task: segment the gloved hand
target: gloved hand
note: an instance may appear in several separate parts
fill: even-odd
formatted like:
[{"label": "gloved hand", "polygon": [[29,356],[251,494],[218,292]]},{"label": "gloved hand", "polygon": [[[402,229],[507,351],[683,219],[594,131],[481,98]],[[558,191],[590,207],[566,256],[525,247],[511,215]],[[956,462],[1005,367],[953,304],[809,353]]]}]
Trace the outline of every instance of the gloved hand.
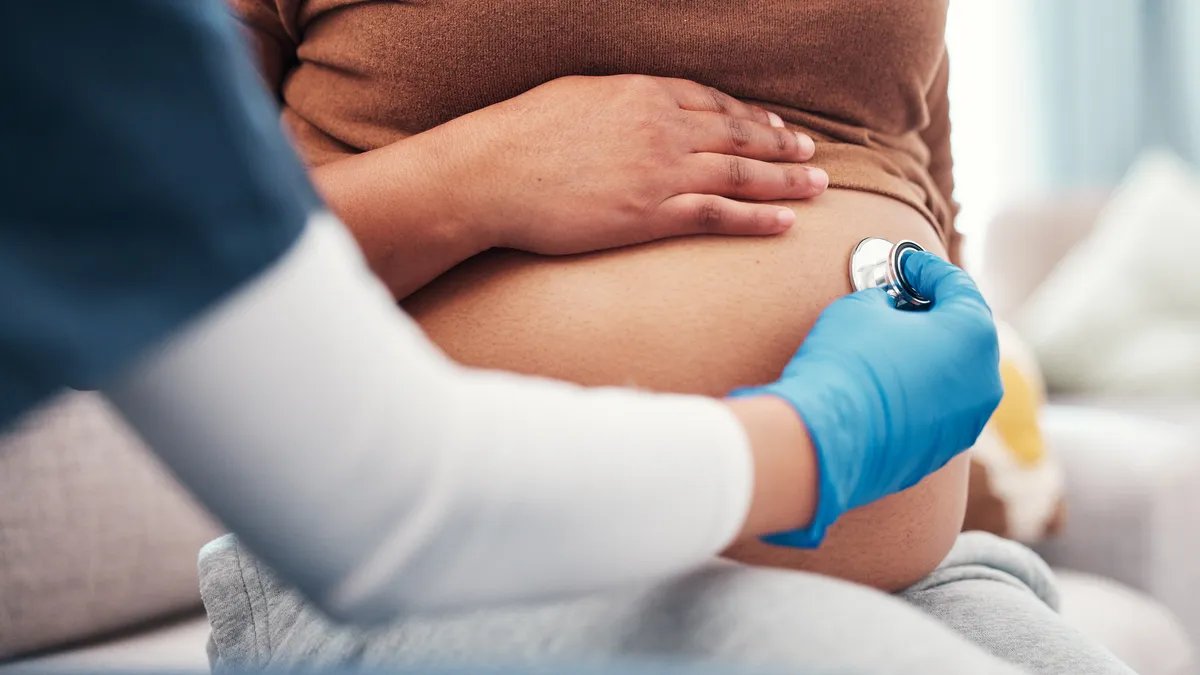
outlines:
[{"label": "gloved hand", "polygon": [[827,529],[842,513],[912,486],[973,444],[1002,398],[997,335],[990,311],[968,274],[926,251],[904,255],[903,264],[909,281],[920,295],[934,301],[929,311],[898,311],[881,288],[861,291],[835,301],[822,314],[777,383],[737,390],[731,397],[774,395],[786,401],[800,414],[815,448],[820,475],[817,510],[809,528],[767,537],[769,543],[807,548],[819,545]]}]

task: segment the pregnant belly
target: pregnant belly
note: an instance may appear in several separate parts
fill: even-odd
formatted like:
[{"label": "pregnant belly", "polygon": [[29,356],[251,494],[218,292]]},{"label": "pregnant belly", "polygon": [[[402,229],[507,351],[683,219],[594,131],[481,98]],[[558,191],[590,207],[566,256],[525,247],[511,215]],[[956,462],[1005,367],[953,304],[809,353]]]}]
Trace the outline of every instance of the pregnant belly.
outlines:
[{"label": "pregnant belly", "polygon": [[[861,192],[831,190],[815,200],[787,204],[797,212],[797,224],[785,235],[767,238],[697,237],[667,241],[596,254],[553,258],[496,250],[467,261],[404,301],[403,305],[448,354],[464,364],[547,376],[590,385],[625,385],[660,391],[721,396],[737,386],[774,381],[826,305],[850,291],[847,275],[848,256],[855,243],[868,236],[913,240],[942,255],[945,248],[931,226],[911,208],[888,198]],[[743,562],[819,572],[891,591],[905,587],[931,571],[947,554],[963,522],[968,466],[961,457],[913,488],[846,514],[830,531],[821,549],[804,551],[748,542],[733,546],[725,555]]]}]

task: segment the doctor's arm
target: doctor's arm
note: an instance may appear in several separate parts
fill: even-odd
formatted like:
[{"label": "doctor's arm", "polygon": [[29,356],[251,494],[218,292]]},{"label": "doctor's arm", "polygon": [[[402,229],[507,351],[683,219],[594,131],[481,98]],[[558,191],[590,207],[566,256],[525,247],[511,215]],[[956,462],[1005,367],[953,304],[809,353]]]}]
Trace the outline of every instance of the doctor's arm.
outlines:
[{"label": "doctor's arm", "polygon": [[[386,620],[405,613],[517,600],[549,599],[664,578],[698,566],[738,539],[788,531],[776,543],[815,547],[840,514],[911,486],[973,444],[1000,398],[996,339],[986,307],[965,273],[927,253],[906,257],[910,280],[935,306],[925,313],[896,311],[880,289],[848,296],[828,308],[778,382],[738,392],[732,400],[579,387],[561,382],[464,368],[447,359],[392,302],[389,292],[370,272],[346,230],[328,216],[317,216],[279,263],[119,376],[106,393],[199,498],[289,580],[333,615],[360,621]],[[873,325],[894,339],[882,345],[863,326]]]},{"label": "doctor's arm", "polygon": [[[929,256],[909,256],[913,284],[935,307],[920,315],[893,310],[880,292],[851,295],[829,307],[779,381],[730,401],[600,389],[463,368],[446,359],[394,305],[341,225],[325,215],[275,123],[273,108],[245,64],[238,37],[215,3],[198,0],[41,0],[0,5],[0,89],[18,92],[0,112],[0,158],[24,163],[0,187],[0,425],[63,385],[102,388],[190,490],[283,576],[336,616],[370,621],[416,611],[582,593],[687,571],[739,538],[798,528],[792,545],[813,546],[841,512],[913,484],[971,444],[999,399],[994,327],[979,294],[961,271]],[[860,328],[866,324],[892,337],[881,344]]]},{"label": "doctor's arm", "polygon": [[185,484],[260,555],[332,613],[352,618],[386,618],[401,612],[585,592],[688,570],[740,537],[803,526],[811,513],[816,481],[806,434],[795,413],[774,397],[732,402],[611,390],[588,391],[566,384],[463,369],[444,358],[394,305],[341,226],[326,216],[276,125],[276,113],[246,63],[240,40],[216,3],[196,0],[46,0],[0,4],[0,57],[13,66],[0,72],[0,88],[17,93],[0,112],[0,156],[23,165],[0,182],[0,349],[0,425],[63,385],[103,389]]},{"label": "doctor's arm", "polygon": [[711,399],[653,395],[624,390],[589,390],[564,383],[461,368],[444,357],[392,303],[386,289],[369,275],[343,228],[317,218],[287,257],[262,277],[129,371],[107,392],[130,421],[210,508],[276,568],[334,615],[357,620],[386,619],[402,612],[520,599],[552,598],[653,579],[686,570],[716,554],[735,539],[804,526],[815,495],[815,470],[800,421],[787,405],[766,397],[726,404]]}]

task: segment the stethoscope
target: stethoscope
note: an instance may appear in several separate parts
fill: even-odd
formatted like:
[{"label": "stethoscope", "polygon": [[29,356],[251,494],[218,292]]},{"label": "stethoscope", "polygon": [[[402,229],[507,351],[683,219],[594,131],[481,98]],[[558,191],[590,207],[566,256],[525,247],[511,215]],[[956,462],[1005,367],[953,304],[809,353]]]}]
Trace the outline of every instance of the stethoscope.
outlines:
[{"label": "stethoscope", "polygon": [[919,310],[928,309],[932,303],[917,292],[908,280],[904,270],[903,261],[905,256],[924,249],[913,241],[904,240],[894,243],[881,238],[868,238],[861,241],[852,252],[850,259],[850,279],[855,292],[871,288],[881,288],[885,290],[897,308],[904,310]]}]

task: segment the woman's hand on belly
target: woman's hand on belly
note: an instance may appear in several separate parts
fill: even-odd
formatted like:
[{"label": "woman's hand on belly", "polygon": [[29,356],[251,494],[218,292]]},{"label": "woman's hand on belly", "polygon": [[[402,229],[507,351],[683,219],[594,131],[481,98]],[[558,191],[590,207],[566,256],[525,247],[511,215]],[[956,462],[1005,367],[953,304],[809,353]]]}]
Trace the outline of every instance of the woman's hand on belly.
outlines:
[{"label": "woman's hand on belly", "polygon": [[499,143],[478,143],[478,134],[464,135],[455,145],[472,179],[461,194],[461,203],[483,205],[471,218],[494,232],[491,245],[553,255],[581,253],[687,234],[772,234],[782,232],[794,222],[790,210],[761,201],[812,198],[829,185],[825,172],[794,164],[812,159],[816,147],[806,134],[785,129],[781,118],[689,80],[635,76],[569,77],[553,80],[513,99],[460,118],[461,123],[471,122]]},{"label": "woman's hand on belly", "polygon": [[808,135],[786,129],[779,117],[690,81],[643,76],[565,77],[388,146],[315,168],[312,177],[327,201],[356,234],[372,266],[398,297],[403,297],[458,262],[487,248],[500,247],[554,255],[582,253],[689,234],[769,235],[785,231],[795,220],[792,211],[761,200],[809,198],[825,190],[829,178],[822,170],[797,165],[811,159],[816,149]]},{"label": "woman's hand on belly", "polygon": [[[547,258],[508,251],[488,254],[461,266],[413,296],[404,305],[448,354],[467,364],[549,376],[590,385],[631,385],[656,390],[722,396],[737,387],[774,381],[828,303],[850,292],[847,274],[849,252],[864,236],[914,240],[938,255],[945,249],[931,226],[912,209],[887,197],[832,189],[815,200],[788,204],[797,214],[798,226],[781,236],[762,239],[704,237],[667,241],[617,251],[565,258]],[[966,474],[961,460],[956,460],[915,487],[844,515],[817,551],[782,548],[753,542],[733,547],[728,555],[745,562],[815,570],[894,591],[930,572],[944,558],[959,531],[965,506]]]}]

